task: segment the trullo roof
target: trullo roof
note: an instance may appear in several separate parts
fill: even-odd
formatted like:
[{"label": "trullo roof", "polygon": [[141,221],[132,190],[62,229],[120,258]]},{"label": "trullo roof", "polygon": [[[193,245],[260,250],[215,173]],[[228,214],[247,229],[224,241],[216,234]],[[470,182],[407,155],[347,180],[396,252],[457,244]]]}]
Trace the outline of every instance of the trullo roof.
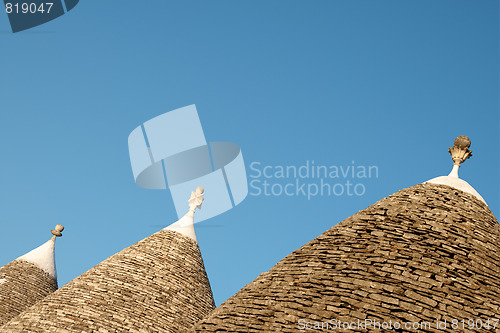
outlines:
[{"label": "trullo roof", "polygon": [[[474,324],[482,322],[494,325],[491,318],[498,318],[500,314],[500,225],[482,198],[471,191],[465,191],[458,187],[428,182],[399,191],[346,219],[286,257],[230,298],[194,327],[190,332],[301,332],[305,330],[355,332],[390,331],[454,331],[450,324],[474,318]],[[471,153],[466,146],[456,157],[458,165]],[[413,323],[427,326],[412,327]],[[446,319],[446,330],[442,325]]]},{"label": "trullo roof", "polygon": [[[49,332],[53,331],[74,332],[185,332],[215,308],[213,297],[197,241],[183,232],[165,228],[112,256],[64,286],[0,328],[0,332]],[[191,230],[194,210],[196,206],[192,206],[189,212],[181,219],[186,230]]]},{"label": "trullo roof", "polygon": [[60,236],[63,229],[62,225],[56,225],[56,230],[52,230],[53,236],[50,240],[33,250],[0,268],[0,326],[7,322],[11,319],[49,294],[57,290],[57,282],[55,265],[54,250],[56,236]]}]

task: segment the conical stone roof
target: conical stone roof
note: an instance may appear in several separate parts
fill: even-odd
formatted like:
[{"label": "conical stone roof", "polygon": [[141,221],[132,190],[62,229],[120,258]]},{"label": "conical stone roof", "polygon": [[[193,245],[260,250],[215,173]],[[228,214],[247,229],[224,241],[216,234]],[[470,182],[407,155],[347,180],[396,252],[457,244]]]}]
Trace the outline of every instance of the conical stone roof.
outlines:
[{"label": "conical stone roof", "polygon": [[[170,230],[166,228],[148,237],[112,256],[67,284],[0,328],[0,332],[50,332],[54,331],[73,332],[185,332],[216,307],[197,241],[182,232],[181,228],[176,224],[178,231]],[[187,224],[186,229],[191,230],[187,222],[193,223],[193,210],[180,220]]]},{"label": "conical stone roof", "polygon": [[[447,321],[447,328],[439,331],[452,331],[452,320],[486,319],[498,319],[500,314],[500,225],[485,203],[475,196],[450,186],[426,183],[402,190],[353,215],[286,257],[267,272],[263,273],[196,325],[192,332],[300,332],[307,328],[331,330],[346,332],[367,332],[379,327],[362,325],[371,322],[375,325],[384,323],[430,322],[432,326],[425,328],[421,326],[419,331],[436,331],[436,320]],[[404,326],[399,331],[416,331]],[[342,328],[345,322],[356,325]]]},{"label": "conical stone roof", "polygon": [[57,290],[57,282],[54,255],[54,250],[56,235],[61,237],[62,226],[58,225],[53,232],[54,236],[47,242],[35,249],[0,268],[0,326],[7,322],[14,317],[26,309],[56,290]]}]

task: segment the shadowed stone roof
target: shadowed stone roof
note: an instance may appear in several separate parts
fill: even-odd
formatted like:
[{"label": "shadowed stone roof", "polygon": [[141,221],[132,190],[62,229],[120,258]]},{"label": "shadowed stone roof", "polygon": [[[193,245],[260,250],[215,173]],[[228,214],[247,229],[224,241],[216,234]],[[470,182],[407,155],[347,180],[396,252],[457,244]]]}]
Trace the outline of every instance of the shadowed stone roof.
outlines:
[{"label": "shadowed stone roof", "polygon": [[[267,272],[263,273],[196,325],[192,332],[300,332],[298,323],[300,319],[310,322],[322,322],[331,320],[352,321],[369,319],[379,321],[415,322],[460,319],[498,318],[500,311],[500,225],[485,203],[472,195],[446,185],[420,184],[389,196],[343,221],[283,259]],[[369,328],[353,330],[359,332],[373,331]],[[342,332],[351,332],[343,328]]]},{"label": "shadowed stone roof", "polygon": [[55,278],[42,270],[34,264],[26,261],[17,259],[0,268],[0,326],[26,309],[57,289],[57,282]]},{"label": "shadowed stone roof", "polygon": [[179,232],[168,230],[162,230],[119,252],[70,282],[0,328],[1,333],[14,332],[119,332],[185,332],[216,307],[197,242]]}]

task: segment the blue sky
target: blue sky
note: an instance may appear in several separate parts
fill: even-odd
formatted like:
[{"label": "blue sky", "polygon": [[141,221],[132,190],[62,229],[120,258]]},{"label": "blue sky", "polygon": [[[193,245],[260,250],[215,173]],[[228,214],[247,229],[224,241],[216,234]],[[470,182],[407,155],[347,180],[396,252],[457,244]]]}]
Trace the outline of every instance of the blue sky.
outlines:
[{"label": "blue sky", "polygon": [[[456,136],[465,134],[471,137],[474,156],[463,165],[459,174],[483,196],[495,215],[499,215],[499,1],[401,1],[397,0],[359,1],[277,1],[128,1],[84,1],[67,14],[45,25],[12,35],[6,14],[0,14],[1,63],[0,90],[1,110],[0,225],[0,266],[46,241],[56,223],[65,225],[64,236],[57,241],[56,256],[60,286],[117,252],[175,221],[176,213],[168,191],[143,190],[134,184],[128,153],[127,136],[139,124],[165,112],[195,103],[208,141],[232,141],[241,147],[250,179],[257,174],[249,166],[257,161],[262,166],[297,166],[312,163],[329,166],[378,166],[378,177],[362,179],[327,179],[331,184],[350,182],[364,185],[365,195],[315,196],[248,196],[245,201],[230,211],[196,225],[199,244],[218,305],[285,256],[344,219],[400,189],[449,173],[453,164],[447,151]],[[297,179],[272,179],[268,181],[286,186]],[[319,179],[304,179],[311,184]]]}]

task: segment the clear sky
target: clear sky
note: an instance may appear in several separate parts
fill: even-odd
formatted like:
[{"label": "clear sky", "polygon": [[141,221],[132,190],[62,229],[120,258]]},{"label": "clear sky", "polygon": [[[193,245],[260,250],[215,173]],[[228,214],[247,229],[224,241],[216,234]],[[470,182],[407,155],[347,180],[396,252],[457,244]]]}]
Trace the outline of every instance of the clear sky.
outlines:
[{"label": "clear sky", "polygon": [[[499,1],[489,0],[407,0],[353,1],[349,0],[159,1],[108,0],[104,1],[83,1],[68,14],[39,27],[13,35],[5,13],[0,13],[0,99],[1,103],[0,160],[0,265],[5,264],[51,238],[50,229],[61,222],[66,228],[56,245],[56,259],[60,286],[66,283],[108,257],[177,220],[169,191],[142,190],[134,183],[128,155],[127,136],[142,122],[173,109],[196,103],[207,141],[232,141],[241,147],[250,181],[255,181],[246,200],[230,211],[196,225],[198,239],[217,304],[225,300],[287,255],[350,215],[403,188],[449,173],[453,164],[447,150],[457,135],[471,136],[473,156],[460,170],[460,175],[483,196],[495,215],[499,217]],[[269,172],[283,166],[298,167],[312,163],[330,168],[375,166],[378,173],[368,177],[279,178]],[[294,187],[304,184],[312,189],[322,181],[345,191],[342,195],[317,195],[309,198]],[[256,195],[266,179],[276,194],[288,184],[291,195]],[[347,194],[347,181],[357,186],[358,194]],[[257,175],[267,166],[268,178]]]}]

